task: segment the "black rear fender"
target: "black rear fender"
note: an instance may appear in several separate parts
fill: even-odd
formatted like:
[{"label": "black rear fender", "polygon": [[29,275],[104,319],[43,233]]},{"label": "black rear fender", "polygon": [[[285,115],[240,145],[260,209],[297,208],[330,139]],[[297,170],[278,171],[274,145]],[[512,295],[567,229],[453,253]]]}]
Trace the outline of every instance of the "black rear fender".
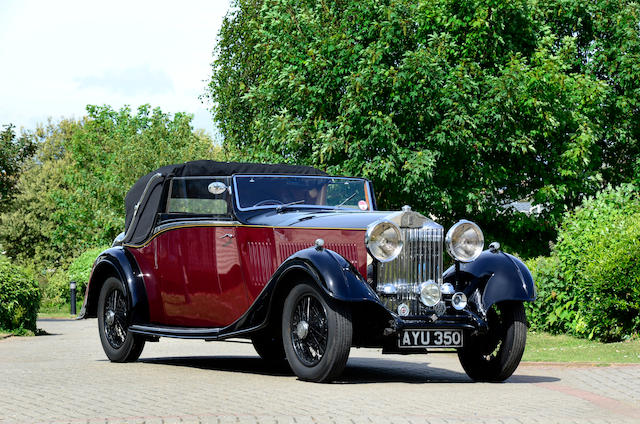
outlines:
[{"label": "black rear fender", "polygon": [[83,306],[79,318],[96,317],[99,296],[103,283],[110,277],[114,277],[125,283],[124,284],[131,313],[131,323],[141,324],[148,322],[149,316],[148,302],[144,282],[135,258],[124,247],[118,246],[103,251],[95,261],[87,287]]}]

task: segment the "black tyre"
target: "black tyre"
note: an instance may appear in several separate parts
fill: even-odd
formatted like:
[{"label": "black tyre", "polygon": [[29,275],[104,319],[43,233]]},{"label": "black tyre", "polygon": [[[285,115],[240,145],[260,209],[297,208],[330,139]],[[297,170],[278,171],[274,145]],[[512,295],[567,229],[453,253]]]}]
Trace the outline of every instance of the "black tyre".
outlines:
[{"label": "black tyre", "polygon": [[282,340],[279,334],[277,336],[270,332],[264,332],[252,336],[251,340],[255,350],[262,359],[269,361],[280,361],[285,359],[285,353]]},{"label": "black tyre", "polygon": [[476,381],[497,382],[502,382],[511,376],[519,364],[525,348],[527,328],[524,306],[521,302],[508,302],[494,305],[488,313],[489,334],[470,338],[465,342],[465,347],[458,350],[458,355],[462,366],[469,377]]},{"label": "black tyre", "polygon": [[282,325],[282,338],[287,359],[292,370],[302,380],[318,382],[327,382],[338,376],[343,370],[349,355],[352,338],[352,326],[350,310],[343,304],[333,301],[328,301],[313,285],[306,283],[302,283],[295,286],[288,295],[284,303]]},{"label": "black tyre", "polygon": [[130,312],[123,284],[118,278],[110,277],[104,283],[100,293],[97,313],[100,338],[103,348],[108,358],[114,362],[131,362],[138,359],[144,347],[145,341],[143,337],[128,331],[129,318]]}]

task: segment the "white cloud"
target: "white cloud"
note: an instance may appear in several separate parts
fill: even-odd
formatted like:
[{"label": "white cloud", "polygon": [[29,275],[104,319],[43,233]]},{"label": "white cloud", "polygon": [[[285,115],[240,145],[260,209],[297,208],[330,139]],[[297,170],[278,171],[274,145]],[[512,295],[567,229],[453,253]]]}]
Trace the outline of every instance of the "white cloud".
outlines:
[{"label": "white cloud", "polygon": [[0,124],[11,123],[29,128],[50,118],[84,116],[86,104],[108,104],[116,108],[127,104],[135,108],[144,102],[170,113],[182,111],[194,114],[196,126],[212,132],[214,126],[207,109],[198,98],[203,93],[211,71],[212,52],[223,17],[229,8],[229,0],[176,2],[166,1],[128,1],[95,2],[80,0],[52,1],[0,1]]}]

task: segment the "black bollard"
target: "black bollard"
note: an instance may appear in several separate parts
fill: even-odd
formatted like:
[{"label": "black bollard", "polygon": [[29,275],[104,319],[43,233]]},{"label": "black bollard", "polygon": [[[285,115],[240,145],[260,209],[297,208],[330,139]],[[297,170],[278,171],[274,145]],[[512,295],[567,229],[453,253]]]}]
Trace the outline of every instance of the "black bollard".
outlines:
[{"label": "black bollard", "polygon": [[71,280],[70,285],[70,298],[71,306],[70,305],[71,312],[70,310],[71,315],[76,315],[76,282]]}]

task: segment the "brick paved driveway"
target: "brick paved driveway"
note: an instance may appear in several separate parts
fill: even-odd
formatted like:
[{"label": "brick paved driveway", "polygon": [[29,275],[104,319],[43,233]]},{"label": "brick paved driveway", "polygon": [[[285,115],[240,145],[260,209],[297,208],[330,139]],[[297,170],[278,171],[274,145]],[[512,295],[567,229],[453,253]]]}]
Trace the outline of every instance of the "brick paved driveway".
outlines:
[{"label": "brick paved driveway", "polygon": [[40,321],[39,326],[51,335],[28,338],[12,338],[0,341],[0,422],[115,422],[328,423],[491,423],[640,422],[640,366],[580,367],[540,366],[523,364],[505,384],[472,384],[462,370],[454,354],[441,354],[408,356],[384,355],[373,349],[353,349],[341,381],[331,384],[316,384],[299,381],[286,366],[273,368],[258,358],[250,344],[243,342],[206,342],[163,339],[158,343],[147,343],[140,361],[128,364],[112,364],[106,360],[99,342],[96,323],[96,319],[81,321]]}]

